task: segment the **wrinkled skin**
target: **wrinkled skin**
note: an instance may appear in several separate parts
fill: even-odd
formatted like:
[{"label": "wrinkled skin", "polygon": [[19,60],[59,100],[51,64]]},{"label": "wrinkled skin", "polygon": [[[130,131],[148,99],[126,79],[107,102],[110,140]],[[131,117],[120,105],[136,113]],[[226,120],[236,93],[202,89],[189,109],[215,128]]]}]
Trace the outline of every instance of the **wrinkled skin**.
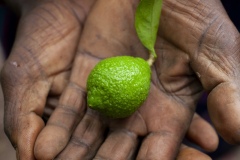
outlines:
[{"label": "wrinkled skin", "polygon": [[[5,131],[17,151],[17,157],[24,160],[37,159],[120,159],[189,159],[197,157],[202,160],[210,159],[207,155],[186,146],[180,146],[186,132],[188,138],[206,150],[211,151],[217,148],[218,138],[212,127],[200,117],[194,113],[196,104],[204,90],[209,92],[208,103],[209,113],[214,125],[221,136],[229,143],[240,143],[239,127],[240,123],[239,112],[239,66],[240,58],[238,54],[239,50],[239,33],[229,19],[219,0],[164,0],[156,48],[158,56],[155,63],[152,67],[152,82],[149,97],[136,113],[129,118],[117,120],[106,119],[94,111],[86,108],[86,80],[89,73],[98,61],[107,57],[119,55],[130,55],[148,58],[148,52],[141,44],[134,30],[134,14],[138,1],[134,0],[68,0],[48,0],[38,1],[24,0],[24,5],[21,5],[21,0],[16,2],[12,0],[12,4],[18,8],[22,14],[18,29],[17,36],[10,56],[7,60],[2,71],[2,84],[5,101],[5,115],[4,119]],[[42,117],[50,117],[45,125]]]}]

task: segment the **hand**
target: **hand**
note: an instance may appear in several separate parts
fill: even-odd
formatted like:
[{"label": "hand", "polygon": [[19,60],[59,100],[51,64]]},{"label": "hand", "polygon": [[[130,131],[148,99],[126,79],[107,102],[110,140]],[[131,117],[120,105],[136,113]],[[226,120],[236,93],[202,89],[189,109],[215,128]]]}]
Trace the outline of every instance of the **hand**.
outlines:
[{"label": "hand", "polygon": [[[109,142],[105,150],[100,154],[104,157],[110,157],[113,159],[135,159],[134,157],[136,154],[138,148],[142,141],[140,136],[137,140],[134,139],[135,135],[130,133],[128,129],[134,128],[134,125],[137,124],[139,119],[133,116],[133,117],[125,119],[124,121],[120,120],[116,122],[113,122],[117,125],[110,128],[116,131],[110,132],[109,139],[114,141],[107,141]],[[204,149],[205,151],[210,152],[215,150],[217,146],[218,138],[215,131],[210,124],[204,120],[199,116],[195,114],[192,121],[190,126],[187,132],[186,138]],[[176,159],[179,160],[194,159],[198,158],[198,160],[210,160],[211,158],[197,150],[186,146],[182,144],[178,155]],[[52,97],[48,98],[45,109],[44,115],[43,115],[46,120],[48,119],[58,104],[58,97]],[[70,157],[73,159],[84,158],[82,157],[78,157],[77,150],[73,148],[68,146],[68,149],[63,151],[60,155],[59,159],[66,159]],[[117,148],[115,150],[111,150],[113,146],[112,147],[112,143],[116,144]],[[72,152],[72,148],[75,152]],[[91,159],[90,157],[87,158]],[[113,156],[118,156],[116,157]]]},{"label": "hand", "polygon": [[[20,9],[22,13],[15,42],[10,56],[6,62],[2,72],[2,83],[5,101],[5,118],[4,116],[5,131],[17,151],[18,158],[26,160],[34,159],[34,145],[39,134],[45,125],[42,117],[47,99],[47,97],[60,96],[69,79],[69,75],[74,57],[78,49],[79,41],[87,15],[92,6],[95,2],[94,0],[62,1],[29,1],[21,3]],[[76,105],[84,104],[84,94],[78,94],[74,96],[73,94],[61,96],[59,108],[67,112],[72,119],[68,118],[66,123],[71,122],[67,127],[72,132],[70,128],[74,128],[83,116],[85,108],[83,107],[75,113],[75,110],[68,110],[66,107],[72,103]],[[46,139],[53,134],[57,136],[53,138],[58,138],[60,145],[57,143],[49,145],[48,149],[56,149],[55,154],[63,149],[64,145],[63,143],[67,143],[71,133],[65,138],[60,137],[65,133],[65,130],[57,134],[58,130],[57,126],[52,125],[53,133],[46,137]],[[81,54],[85,57],[81,60],[86,61],[87,54]],[[56,119],[56,122],[61,125],[60,120]],[[85,66],[86,71],[92,69]],[[74,98],[79,99],[79,101],[74,101]],[[69,89],[73,86],[71,82]],[[68,99],[69,96],[73,99]]]},{"label": "hand", "polygon": [[156,48],[158,53],[158,57],[153,69],[153,86],[148,99],[144,105],[139,109],[139,113],[142,117],[147,129],[147,136],[142,144],[138,155],[138,159],[174,159],[177,152],[176,144],[180,144],[183,136],[190,122],[195,109],[196,103],[203,90],[209,92],[208,103],[209,114],[219,134],[228,142],[238,144],[240,139],[238,126],[240,122],[238,114],[240,111],[238,106],[239,102],[239,87],[238,83],[239,75],[239,58],[238,54],[239,50],[239,33],[228,17],[220,1],[219,0],[203,1],[189,1],[185,0],[179,1],[165,0],[164,2]]},{"label": "hand", "polygon": [[[33,158],[33,147],[35,140],[35,155],[40,159],[54,157],[65,148],[59,157],[64,157],[68,154],[76,157],[93,156],[104,139],[103,130],[110,125],[110,129],[114,125],[114,121],[112,124],[99,122],[100,116],[94,112],[86,111],[86,107],[84,104],[84,92],[87,74],[100,58],[104,58],[110,56],[127,54],[147,58],[148,53],[141,45],[134,32],[133,19],[134,10],[131,10],[136,7],[137,2],[116,2],[112,1],[108,3],[104,1],[98,1],[85,22],[80,9],[70,14],[68,8],[67,2],[62,2],[58,4],[50,2],[46,3],[44,2],[25,14],[21,21],[17,38],[11,55],[7,62],[3,71],[3,81],[6,104],[5,120],[6,130],[13,143],[18,147],[19,157],[27,159]],[[163,136],[163,140],[172,139],[166,145],[165,150],[158,155],[153,151],[154,154],[146,155],[145,157],[151,156],[160,157],[168,153],[172,147],[175,154],[177,149],[186,130],[191,121],[195,104],[202,90],[200,88],[198,94],[188,96],[189,100],[182,104],[179,101],[173,102],[169,99],[175,94],[166,94],[163,89],[154,83],[159,82],[155,76],[152,87],[151,93],[156,93],[161,97],[165,97],[160,104],[143,114],[148,105],[152,106],[156,104],[149,100],[141,108],[136,114],[140,114],[147,126],[147,134],[156,136],[151,136],[144,141],[139,153],[139,160],[143,155],[147,145],[154,148],[154,144],[151,143],[152,138],[159,138],[159,135],[153,133],[168,133],[161,135],[159,141]],[[59,104],[57,108],[51,116],[46,127],[41,119],[47,96],[61,94],[58,83],[65,83],[61,81],[71,66],[75,53],[76,55],[69,83],[61,96]],[[100,148],[96,156],[100,157],[104,153],[106,148],[106,144],[112,144],[115,142],[110,139],[117,132],[112,132]],[[155,114],[152,119],[159,123],[151,124],[149,117],[154,108],[162,109],[160,115],[165,115],[160,119]],[[183,129],[175,125],[172,126],[167,123],[163,123],[162,120],[167,121],[173,118],[180,118],[179,124],[183,124]],[[84,30],[82,33],[80,28],[76,27],[75,20],[79,18],[84,22]],[[51,15],[59,20],[52,20],[42,19],[49,16],[39,17],[41,12]],[[30,23],[41,21],[46,22],[46,26],[38,26],[43,23]],[[168,109],[172,110],[171,116],[166,118]],[[169,138],[169,135],[177,135],[176,139]],[[201,86],[198,80],[196,80],[195,86]],[[183,112],[183,117],[177,115],[177,112]],[[66,30],[64,25],[71,26],[69,30]],[[63,7],[61,12],[66,14],[59,14],[59,8]],[[128,121],[121,129],[130,125]],[[45,27],[57,32],[51,32],[45,29]],[[52,37],[54,33],[62,38]],[[108,24],[115,24],[115,21],[118,26],[113,26]],[[70,17],[74,15],[79,15],[72,19]],[[99,133],[99,135],[91,135],[91,133]],[[164,104],[168,104],[170,107],[166,108]],[[176,109],[179,104],[182,109]],[[135,129],[130,127],[130,133]],[[66,32],[73,29],[75,32]],[[70,23],[64,23],[67,21],[74,21]],[[151,98],[157,102],[156,97]],[[111,12],[111,14],[106,14],[106,11]],[[151,128],[155,130],[161,128],[157,131],[152,131]],[[194,99],[193,103],[188,101]],[[159,128],[160,123],[164,124]],[[194,74],[193,79],[197,79]],[[140,136],[138,132],[134,134]],[[73,26],[69,25],[74,22]],[[158,66],[155,68],[162,68]]]},{"label": "hand", "polygon": [[[240,57],[238,56],[240,44],[239,37],[239,33],[227,15],[222,5],[220,0],[202,1],[192,1],[182,0],[181,2],[175,1],[165,0],[164,3],[159,34],[159,38],[156,47],[159,51],[158,59],[156,65],[157,74],[160,82],[157,86],[161,87],[163,91],[170,95],[181,104],[189,104],[196,99],[201,90],[205,90],[209,93],[207,102],[210,116],[217,131],[228,143],[236,144],[240,143],[239,128],[238,128],[240,121],[238,114],[240,110],[238,106],[239,102],[239,85],[238,81],[239,77],[239,65]],[[188,115],[181,114],[182,119]]]}]

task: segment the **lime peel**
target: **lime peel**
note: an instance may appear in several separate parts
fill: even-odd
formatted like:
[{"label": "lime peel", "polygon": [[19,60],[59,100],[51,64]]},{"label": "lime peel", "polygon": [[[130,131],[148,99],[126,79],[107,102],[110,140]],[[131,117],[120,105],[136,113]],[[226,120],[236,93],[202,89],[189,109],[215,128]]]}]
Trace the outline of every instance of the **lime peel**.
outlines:
[{"label": "lime peel", "polygon": [[87,83],[87,102],[89,107],[95,110],[97,110],[104,115],[111,118],[124,118],[129,116],[133,114],[141,105],[146,99],[148,95],[150,89],[151,75],[151,70],[149,64],[145,60],[141,58],[137,58],[129,56],[118,56],[105,59],[99,62],[94,68],[91,72],[88,78]]}]

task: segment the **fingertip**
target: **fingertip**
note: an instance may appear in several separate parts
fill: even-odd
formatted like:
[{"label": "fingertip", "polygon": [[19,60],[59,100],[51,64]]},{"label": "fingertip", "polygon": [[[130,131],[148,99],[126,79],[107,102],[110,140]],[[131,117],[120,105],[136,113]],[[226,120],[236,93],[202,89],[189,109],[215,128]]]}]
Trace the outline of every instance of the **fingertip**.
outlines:
[{"label": "fingertip", "polygon": [[239,89],[236,85],[229,83],[222,83],[213,89],[210,93],[208,99],[208,106],[209,114],[214,125],[216,129],[224,140],[228,143],[231,144],[240,144],[240,115],[239,117],[240,110]]},{"label": "fingertip", "polygon": [[[240,131],[239,127],[236,126],[232,127],[231,127],[223,125],[219,127],[216,127],[219,132],[220,135],[224,140],[226,142],[233,145],[237,145],[240,144]],[[240,122],[239,121],[238,126],[240,126]]]},{"label": "fingertip", "polygon": [[42,129],[44,127],[44,123],[43,120],[34,113],[30,113],[30,114],[25,116],[21,119],[18,121],[21,121],[18,132],[17,137],[16,153],[17,159],[35,160],[33,159],[35,159],[33,150],[35,142],[39,133]]},{"label": "fingertip", "polygon": [[173,159],[176,157],[178,150],[178,149],[180,146],[180,142],[179,135],[173,134],[172,132],[164,131],[163,130],[158,132],[153,132],[149,134],[148,135],[143,141],[138,154],[137,158],[138,160],[147,159]]},{"label": "fingertip", "polygon": [[215,130],[210,123],[209,123],[201,117],[199,115],[195,114],[188,130],[186,135],[189,140],[195,143],[201,147],[203,149],[208,152],[212,152],[216,150],[218,146],[219,142],[219,139],[217,134]]},{"label": "fingertip", "polygon": [[195,149],[188,147],[184,145],[182,145],[179,151],[179,153],[176,159],[177,160],[194,160],[192,159],[197,160],[212,160],[212,158],[205,154]]},{"label": "fingertip", "polygon": [[35,144],[34,149],[34,154],[37,160],[38,159],[54,159],[62,150],[66,145],[68,141],[69,137],[68,133],[61,128],[56,126],[46,126],[41,132],[38,137]]},{"label": "fingertip", "polygon": [[[207,144],[202,148],[206,151],[209,152],[213,152],[217,150],[219,143],[219,139],[217,135],[215,136],[211,137],[210,136],[208,140],[208,144]],[[206,141],[207,143],[207,140]]]}]

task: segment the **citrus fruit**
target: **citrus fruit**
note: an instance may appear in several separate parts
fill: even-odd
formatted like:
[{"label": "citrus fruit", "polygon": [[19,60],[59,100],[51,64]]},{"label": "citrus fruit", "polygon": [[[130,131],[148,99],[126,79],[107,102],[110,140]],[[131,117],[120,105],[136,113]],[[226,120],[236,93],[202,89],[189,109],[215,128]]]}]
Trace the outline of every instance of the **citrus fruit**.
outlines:
[{"label": "citrus fruit", "polygon": [[118,56],[105,59],[99,62],[93,69],[89,75],[87,82],[87,102],[89,107],[93,109],[98,111],[104,115],[111,118],[124,118],[129,116],[135,112],[138,108],[144,102],[148,95],[150,87],[151,71],[150,67],[146,61],[141,58],[137,58],[129,56]]}]

